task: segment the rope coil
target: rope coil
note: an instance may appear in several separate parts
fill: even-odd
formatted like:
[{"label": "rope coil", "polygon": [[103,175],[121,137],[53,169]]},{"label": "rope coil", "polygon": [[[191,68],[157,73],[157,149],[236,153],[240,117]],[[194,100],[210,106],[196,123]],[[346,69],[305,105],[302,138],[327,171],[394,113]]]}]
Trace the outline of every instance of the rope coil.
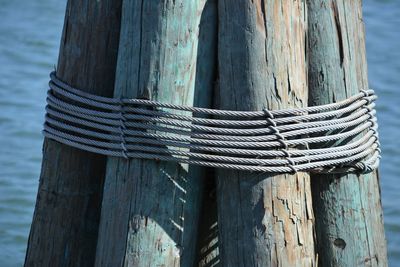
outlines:
[{"label": "rope coil", "polygon": [[141,99],[111,98],[93,95],[72,87],[57,78],[55,72],[51,72],[47,100],[45,122],[43,132],[44,136],[64,144],[95,153],[117,157],[165,160],[211,167],[241,170],[280,173],[312,172],[323,173],[367,172],[378,168],[380,153],[375,106],[376,96],[373,90],[365,90],[340,102],[318,106],[278,110],[244,111],[219,110],[176,105]]}]

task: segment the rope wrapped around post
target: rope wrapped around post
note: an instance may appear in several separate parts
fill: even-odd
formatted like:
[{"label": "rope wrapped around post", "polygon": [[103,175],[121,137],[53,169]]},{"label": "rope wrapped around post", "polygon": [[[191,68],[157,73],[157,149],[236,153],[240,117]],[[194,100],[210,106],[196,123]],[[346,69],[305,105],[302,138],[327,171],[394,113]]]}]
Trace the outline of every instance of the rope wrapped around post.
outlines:
[{"label": "rope wrapped around post", "polygon": [[[373,90],[363,90],[343,101],[326,105],[279,110],[241,111],[219,110],[176,105],[141,99],[108,98],[89,94],[72,87],[58,79],[55,72],[51,72],[47,99],[46,112],[43,135],[64,144],[95,153],[118,157],[165,160],[211,167],[264,172],[283,173],[308,172],[325,173],[368,172],[378,168],[380,155],[375,104],[376,96]],[[309,149],[309,144],[318,144],[318,148]]]}]

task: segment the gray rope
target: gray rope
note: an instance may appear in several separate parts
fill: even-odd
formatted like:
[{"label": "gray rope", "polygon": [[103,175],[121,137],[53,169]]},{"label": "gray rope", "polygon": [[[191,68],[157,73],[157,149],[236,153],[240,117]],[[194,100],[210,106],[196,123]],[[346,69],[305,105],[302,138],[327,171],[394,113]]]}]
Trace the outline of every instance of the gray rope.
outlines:
[{"label": "gray rope", "polygon": [[[50,76],[45,121],[43,133],[46,137],[67,145],[80,149],[109,156],[128,158],[155,159],[212,167],[240,170],[281,173],[310,172],[369,172],[378,167],[380,155],[375,106],[376,95],[373,90],[365,90],[341,102],[318,106],[280,110],[244,111],[219,110],[184,106],[139,99],[109,98],[94,95],[78,90],[59,80],[53,71]],[[309,148],[309,144],[315,144],[313,148]]]}]

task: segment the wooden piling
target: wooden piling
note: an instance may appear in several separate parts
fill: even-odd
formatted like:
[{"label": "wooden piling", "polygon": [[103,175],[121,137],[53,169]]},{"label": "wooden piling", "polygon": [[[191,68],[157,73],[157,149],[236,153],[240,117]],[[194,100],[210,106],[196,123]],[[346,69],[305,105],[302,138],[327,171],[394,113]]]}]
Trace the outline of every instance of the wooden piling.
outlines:
[{"label": "wooden piling", "polygon": [[[92,266],[94,262],[105,168],[105,157],[73,148],[45,138],[43,149],[43,160],[36,205],[30,233],[25,262],[25,266]],[[63,32],[60,49],[57,71],[58,77],[72,85],[88,92],[104,96],[112,96],[119,39],[121,0],[89,1],[69,0],[67,5]]]},{"label": "wooden piling", "polygon": [[[218,0],[206,0],[202,13],[200,23],[196,70],[195,101],[195,106],[207,107],[212,108],[214,100],[213,97],[217,76],[218,54],[217,50],[218,46],[217,42],[218,34]],[[196,263],[192,266],[205,267],[218,266],[219,259],[218,256],[218,241],[217,218],[217,209],[215,191],[215,169],[196,166],[191,166],[192,173],[197,173],[204,178],[202,182],[203,186],[203,194],[200,212],[196,253],[197,252]]]},{"label": "wooden piling", "polygon": [[[96,266],[193,266],[196,253],[196,240],[202,190],[202,172],[199,168],[177,163],[148,160],[108,158],[96,260]],[[202,42],[199,38],[203,10],[207,5],[205,0],[150,1],[126,0],[123,5],[118,63],[114,97],[144,98],[168,103],[209,107],[214,76],[214,55],[210,52],[216,38],[211,37]],[[206,66],[196,66],[201,60]]]},{"label": "wooden piling", "polygon": [[[312,183],[313,201],[316,220],[316,245],[320,266],[387,266],[386,249],[386,244],[384,232],[380,196],[379,177],[377,172],[360,175],[351,174],[345,175],[312,175]],[[309,105],[320,105],[342,100],[356,93],[361,89],[368,89],[367,68],[365,49],[365,35],[362,17],[361,0],[348,1],[342,0],[307,0],[308,6],[309,27],[308,34],[309,80]]]},{"label": "wooden piling", "polygon": [[[246,0],[231,1],[227,0],[219,0],[219,72],[218,109],[244,110],[279,109],[291,107],[303,107],[307,105],[307,71],[305,50],[306,40],[306,10],[305,1],[267,0],[250,1]],[[291,175],[275,175],[218,169],[217,174],[217,191],[220,240],[220,255],[222,266],[315,266],[313,234],[313,216],[309,175],[302,173]]]}]

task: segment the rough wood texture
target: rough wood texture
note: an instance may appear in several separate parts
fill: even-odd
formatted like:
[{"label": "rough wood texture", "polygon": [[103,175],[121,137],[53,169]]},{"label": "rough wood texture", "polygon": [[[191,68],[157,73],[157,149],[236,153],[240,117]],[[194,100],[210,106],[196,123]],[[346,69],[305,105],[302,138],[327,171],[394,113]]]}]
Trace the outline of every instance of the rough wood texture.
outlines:
[{"label": "rough wood texture", "polygon": [[[386,245],[384,233],[378,174],[376,172],[366,175],[316,175],[312,177],[313,202],[316,220],[317,248],[321,266],[387,266],[386,251]],[[362,89],[368,89],[364,26],[362,19],[361,0],[308,0],[309,34],[308,48],[309,60],[309,105],[320,105],[342,100]]]},{"label": "rough wood texture", "polygon": [[[94,261],[100,212],[100,208],[105,169],[105,157],[78,150],[58,143],[51,140],[45,139],[43,149],[43,160],[38,195],[28,245],[25,266],[92,266]],[[99,1],[80,1],[68,0],[60,49],[57,74],[61,79],[83,90],[96,94],[106,96],[112,96],[119,39],[120,17],[120,1],[111,0]]]},{"label": "rough wood texture", "polygon": [[[96,261],[96,266],[192,266],[195,261],[197,229],[202,191],[201,170],[182,164],[145,160],[129,160],[108,158]],[[204,0],[151,1],[137,0],[127,0],[123,2],[121,32],[115,92],[114,96],[144,98],[169,103],[189,105],[209,106],[214,72],[211,64],[213,55],[209,52],[211,43],[199,41],[199,27],[205,4]],[[206,66],[196,66],[199,57],[199,62],[205,62]],[[199,45],[207,46],[203,52]]]},{"label": "rough wood texture", "polygon": [[[306,7],[304,1],[269,0],[241,0],[237,1],[219,0],[219,7],[219,103],[218,108],[240,110],[259,110],[265,108],[274,109],[292,107],[302,107],[307,105],[307,76],[305,55],[306,15]],[[305,174],[287,175],[273,175],[225,170],[217,170],[217,190],[220,239],[220,249],[222,266],[313,266],[315,262],[313,236],[313,216],[309,176]]]},{"label": "rough wood texture", "polygon": [[[214,90],[214,83],[217,77],[217,63],[218,65],[217,51],[218,23],[217,0],[207,0],[202,13],[200,24],[199,40],[197,60],[196,75],[195,106],[212,107]],[[215,193],[215,173],[213,168],[204,168],[192,166],[191,168],[194,172],[201,171],[201,176],[204,177],[203,182],[204,186],[202,202],[200,211],[198,235],[197,254],[196,262],[194,266],[205,267],[217,266],[219,261],[218,256],[217,213],[217,209]]]}]

